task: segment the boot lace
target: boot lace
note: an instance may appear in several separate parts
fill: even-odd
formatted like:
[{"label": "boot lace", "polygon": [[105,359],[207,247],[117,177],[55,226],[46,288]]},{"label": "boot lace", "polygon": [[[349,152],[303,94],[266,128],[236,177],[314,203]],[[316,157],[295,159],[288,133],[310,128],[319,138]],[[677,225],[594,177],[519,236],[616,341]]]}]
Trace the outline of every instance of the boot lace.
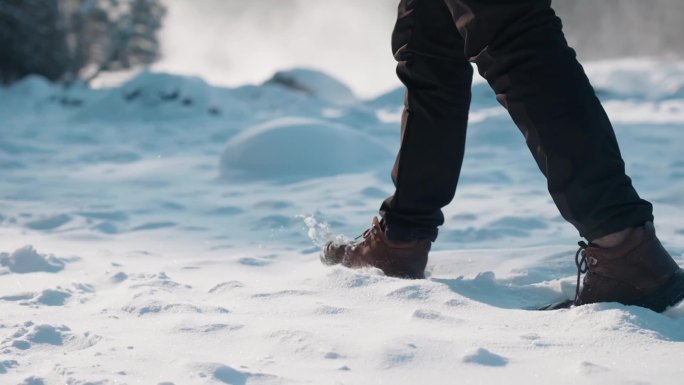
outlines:
[{"label": "boot lace", "polygon": [[580,284],[581,274],[585,274],[588,270],[588,266],[587,257],[585,249],[589,246],[583,241],[578,242],[579,248],[576,253],[575,257],[575,261],[577,269],[576,290],[574,301],[573,301],[576,306],[579,305]]},{"label": "boot lace", "polygon": [[355,237],[352,243],[352,247],[355,247],[366,242],[368,240],[374,235],[376,235],[378,231],[382,231],[383,224],[384,223],[380,222],[380,226],[372,225],[361,234],[359,236]]},{"label": "boot lace", "polygon": [[368,239],[371,233],[372,227],[368,229],[367,229],[361,234],[354,238],[353,243],[355,245],[361,244],[362,243],[366,241],[366,239]]}]

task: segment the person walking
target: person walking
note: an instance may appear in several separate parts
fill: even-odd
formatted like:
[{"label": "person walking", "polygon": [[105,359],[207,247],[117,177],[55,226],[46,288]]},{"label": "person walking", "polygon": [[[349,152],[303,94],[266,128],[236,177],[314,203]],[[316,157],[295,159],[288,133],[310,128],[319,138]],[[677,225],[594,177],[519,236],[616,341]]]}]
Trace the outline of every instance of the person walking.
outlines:
[{"label": "person walking", "polygon": [[[652,205],[638,195],[625,171],[625,167],[611,123],[575,55],[565,40],[561,22],[552,9],[550,0],[401,0],[392,39],[392,48],[398,64],[397,73],[406,90],[401,127],[401,145],[391,175],[396,190],[380,207],[381,219],[373,218],[371,226],[359,241],[343,244],[329,242],[320,254],[322,262],[329,265],[338,264],[353,268],[375,266],[389,276],[414,279],[423,278],[431,245],[444,221],[441,209],[453,200],[463,159],[474,63],[520,130],[538,166],[547,179],[548,191],[561,214],[589,243],[581,242],[577,255],[578,283],[575,299],[551,308],[600,302],[615,302],[646,307],[660,312],[684,298],[684,273],[656,238]],[[581,273],[586,273],[581,290],[579,283]]]}]

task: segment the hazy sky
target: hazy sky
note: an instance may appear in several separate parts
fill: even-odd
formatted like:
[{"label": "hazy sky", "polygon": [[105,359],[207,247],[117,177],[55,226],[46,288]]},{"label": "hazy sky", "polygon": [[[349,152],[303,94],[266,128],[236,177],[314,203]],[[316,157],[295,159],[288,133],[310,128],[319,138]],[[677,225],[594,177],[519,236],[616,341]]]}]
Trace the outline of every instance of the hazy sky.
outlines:
[{"label": "hazy sky", "polygon": [[394,72],[395,65],[390,46],[390,38],[396,14],[397,0],[352,0],[338,1],[314,0],[166,0],[169,10],[162,36],[164,58],[156,68],[177,73],[200,75],[214,84],[235,85],[266,80],[277,70],[299,66],[322,69],[343,80],[360,96],[371,96],[400,85]]},{"label": "hazy sky", "polygon": [[[322,69],[347,83],[360,96],[369,97],[399,86],[394,70],[395,66],[390,47],[390,38],[396,15],[397,0],[164,0],[170,10],[161,36],[164,58],[155,68],[176,73],[199,75],[212,83],[231,86],[264,81],[277,70],[300,66]],[[581,60],[621,56],[684,54],[684,0],[554,0],[553,4],[563,19],[568,40],[579,52]]]}]

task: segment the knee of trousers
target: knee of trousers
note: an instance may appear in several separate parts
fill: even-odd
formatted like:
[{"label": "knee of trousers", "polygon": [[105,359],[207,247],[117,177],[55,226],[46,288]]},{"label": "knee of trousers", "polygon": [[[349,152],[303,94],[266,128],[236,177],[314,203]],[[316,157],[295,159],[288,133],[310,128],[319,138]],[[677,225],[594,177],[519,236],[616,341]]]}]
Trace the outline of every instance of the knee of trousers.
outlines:
[{"label": "knee of trousers", "polygon": [[464,40],[464,55],[472,62],[476,63],[481,73],[485,72],[492,63],[492,57],[513,56],[520,55],[526,52],[535,51],[559,45],[567,45],[562,33],[562,23],[550,6],[550,0],[524,0],[518,1],[480,0],[445,0],[457,28]]}]

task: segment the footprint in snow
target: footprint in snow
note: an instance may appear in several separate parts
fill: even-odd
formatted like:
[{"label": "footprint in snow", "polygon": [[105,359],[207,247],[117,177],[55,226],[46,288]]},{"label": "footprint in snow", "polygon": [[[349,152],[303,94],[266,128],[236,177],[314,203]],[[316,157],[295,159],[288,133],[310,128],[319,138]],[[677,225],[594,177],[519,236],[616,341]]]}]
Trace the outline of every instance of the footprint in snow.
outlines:
[{"label": "footprint in snow", "polygon": [[282,215],[270,215],[261,218],[255,221],[251,229],[259,231],[262,230],[274,230],[290,228],[299,223],[295,217]]},{"label": "footprint in snow", "polygon": [[35,344],[46,344],[58,346],[63,345],[65,336],[72,330],[66,326],[55,326],[44,324],[42,325],[36,325],[33,330],[26,336],[27,340]]},{"label": "footprint in snow", "polygon": [[44,272],[57,273],[64,269],[67,260],[50,255],[40,254],[30,244],[18,249],[11,253],[0,253],[0,266],[4,267],[13,273],[22,274],[37,272]]},{"label": "footprint in snow", "polygon": [[52,216],[28,222],[24,225],[28,228],[32,230],[47,231],[55,229],[71,221],[72,217],[66,214],[60,214],[58,215]]},{"label": "footprint in snow", "polygon": [[19,366],[17,361],[13,360],[3,360],[5,361],[0,361],[0,374],[5,374],[7,373],[9,369],[11,369],[15,368]]},{"label": "footprint in snow", "polygon": [[319,315],[336,315],[346,313],[348,310],[344,308],[326,305],[321,305],[314,310],[314,314]]},{"label": "footprint in snow", "polygon": [[378,275],[370,275],[358,270],[353,270],[341,267],[332,267],[326,275],[325,285],[333,285],[340,288],[357,288],[368,287],[380,282],[384,279],[384,276]]},{"label": "footprint in snow", "polygon": [[278,330],[270,333],[266,336],[277,343],[283,348],[290,351],[295,354],[299,354],[304,353],[308,354],[320,351],[315,340],[315,335],[307,331],[295,330],[291,330]]},{"label": "footprint in snow", "polygon": [[254,258],[250,257],[239,258],[238,263],[245,266],[257,267],[261,267],[269,265],[273,263],[273,260],[271,259]]},{"label": "footprint in snow", "polygon": [[145,231],[163,229],[173,227],[179,225],[175,222],[167,221],[163,221],[159,222],[150,222],[131,228],[130,231]]},{"label": "footprint in snow", "polygon": [[14,334],[8,339],[2,342],[4,346],[7,342],[12,347],[19,350],[28,350],[34,345],[44,345],[63,346],[65,341],[70,341],[75,338],[71,333],[71,329],[64,325],[56,326],[47,324],[35,325],[33,322],[29,321],[18,327]]},{"label": "footprint in snow", "polygon": [[146,282],[135,284],[130,286],[131,289],[142,288],[152,288],[165,289],[171,291],[179,289],[192,289],[192,285],[184,284],[172,280],[165,272],[161,272],[157,274],[139,274],[136,276],[130,276],[131,280],[140,281],[146,281]]},{"label": "footprint in snow", "polygon": [[428,287],[417,285],[411,285],[393,291],[387,294],[388,297],[409,300],[425,300],[429,299],[432,290]]},{"label": "footprint in snow", "polygon": [[120,283],[128,279],[129,278],[127,274],[123,272],[119,272],[110,277],[109,281],[113,283]]},{"label": "footprint in snow", "polygon": [[226,384],[235,385],[244,385],[253,380],[257,381],[271,378],[275,378],[275,376],[261,373],[254,373],[245,371],[241,371],[225,365],[220,365],[214,369],[212,374],[215,379]]},{"label": "footprint in snow", "polygon": [[382,367],[387,368],[393,368],[407,364],[414,361],[416,354],[418,350],[416,345],[412,343],[407,343],[391,348],[384,352],[383,357],[384,355]]},{"label": "footprint in snow", "polygon": [[200,306],[192,304],[182,303],[166,303],[153,300],[140,303],[132,302],[122,308],[123,311],[140,317],[153,314],[227,314],[231,311],[222,307],[210,306]]},{"label": "footprint in snow", "polygon": [[244,283],[237,281],[226,281],[228,282],[223,282],[218,284],[211,288],[208,292],[210,293],[214,293],[216,292],[221,293],[227,291],[244,287]]},{"label": "footprint in snow", "polygon": [[467,301],[460,299],[450,299],[444,303],[445,306],[452,307],[461,307],[467,305]]},{"label": "footprint in snow", "polygon": [[66,300],[70,298],[73,295],[67,291],[47,289],[41,292],[38,296],[34,298],[35,303],[50,306],[64,306]]},{"label": "footprint in snow", "polygon": [[598,365],[588,361],[582,361],[579,365],[579,372],[586,375],[593,375],[601,373],[605,373],[610,371],[608,368]]},{"label": "footprint in snow", "polygon": [[228,216],[232,216],[244,213],[244,209],[239,207],[231,206],[223,206],[205,211],[206,215],[224,217]]},{"label": "footprint in snow", "polygon": [[180,326],[176,328],[179,332],[190,333],[202,333],[225,332],[229,332],[236,331],[242,329],[245,325],[236,324],[230,325],[232,324],[213,323],[215,324],[194,325],[188,326]]},{"label": "footprint in snow", "polygon": [[185,290],[192,289],[192,285],[183,284],[172,280],[166,273],[162,272],[155,274],[137,273],[139,274],[128,274],[124,272],[118,272],[108,279],[110,283],[117,284],[126,281],[131,281],[130,289],[138,289],[136,296],[154,295],[160,291],[171,292],[179,290]]},{"label": "footprint in snow", "polygon": [[448,316],[446,316],[439,312],[433,310],[425,309],[419,309],[414,311],[412,315],[413,319],[432,321],[447,321],[451,324],[463,322],[462,319],[455,318]]},{"label": "footprint in snow", "polygon": [[263,298],[267,299],[287,297],[294,296],[305,296],[310,295],[315,293],[311,291],[301,290],[283,290],[277,292],[259,293],[252,295],[252,298]]},{"label": "footprint in snow", "polygon": [[294,206],[291,202],[279,200],[274,200],[272,201],[261,201],[254,204],[251,206],[255,209],[272,210],[278,210],[288,208]]},{"label": "footprint in snow", "polygon": [[39,377],[32,376],[27,378],[21,383],[17,385],[45,385],[45,383],[43,379]]},{"label": "footprint in snow", "polygon": [[0,301],[17,302],[21,305],[28,306],[37,306],[41,305],[50,306],[64,306],[67,299],[69,299],[72,295],[70,291],[58,288],[56,289],[47,289],[37,293],[23,293],[0,297]]},{"label": "footprint in snow", "polygon": [[95,220],[112,221],[116,222],[121,221],[127,221],[129,218],[128,214],[124,211],[81,211],[75,213],[78,215],[91,220]]},{"label": "footprint in snow", "polygon": [[335,360],[347,358],[345,356],[333,351],[332,351],[324,354],[323,358],[326,359],[331,360]]},{"label": "footprint in snow", "polygon": [[105,221],[98,224],[92,227],[92,231],[93,230],[109,235],[118,234],[120,231],[119,227],[115,224],[110,222]]},{"label": "footprint in snow", "polygon": [[503,367],[507,365],[509,361],[508,359],[504,357],[491,352],[483,348],[479,348],[477,351],[471,354],[464,356],[462,361],[465,363],[494,367]]}]

